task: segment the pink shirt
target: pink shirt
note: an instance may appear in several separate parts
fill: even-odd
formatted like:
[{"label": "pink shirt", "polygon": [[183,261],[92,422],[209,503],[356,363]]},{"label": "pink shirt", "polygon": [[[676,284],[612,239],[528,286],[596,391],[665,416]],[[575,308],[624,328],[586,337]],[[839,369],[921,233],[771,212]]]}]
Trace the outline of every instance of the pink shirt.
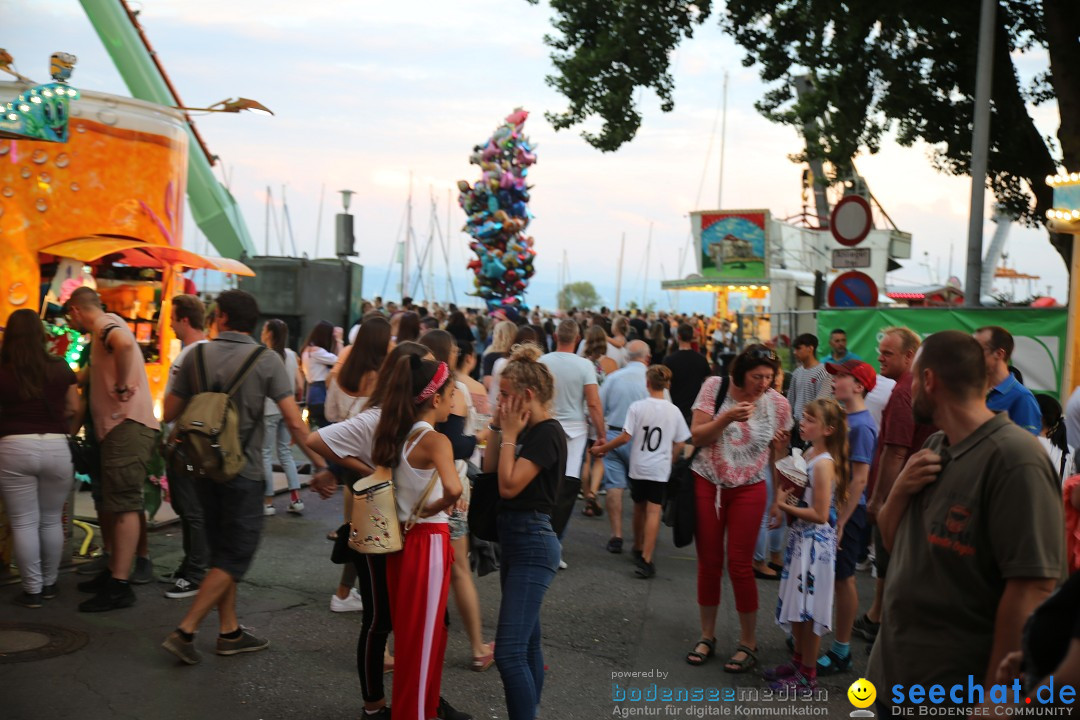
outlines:
[{"label": "pink shirt", "polygon": [[[153,403],[142,353],[125,321],[115,314],[106,313],[93,323],[90,365],[90,407],[97,439],[101,440],[116,426],[129,419],[155,430],[159,429],[160,425],[153,412]],[[116,357],[107,349],[104,332],[111,327],[110,333],[123,333],[133,340],[128,351],[131,355],[128,378],[117,378]],[[115,391],[117,385],[134,388],[127,402],[121,402]]]},{"label": "pink shirt", "polygon": [[[693,462],[692,470],[711,482],[724,487],[737,487],[764,481],[765,468],[770,456],[770,444],[777,431],[790,427],[792,414],[787,398],[770,388],[756,401],[749,421],[729,424],[714,444],[702,448]],[[713,416],[716,394],[722,378],[715,376],[705,381],[692,408]],[[724,412],[736,404],[730,390],[719,410]]]}]

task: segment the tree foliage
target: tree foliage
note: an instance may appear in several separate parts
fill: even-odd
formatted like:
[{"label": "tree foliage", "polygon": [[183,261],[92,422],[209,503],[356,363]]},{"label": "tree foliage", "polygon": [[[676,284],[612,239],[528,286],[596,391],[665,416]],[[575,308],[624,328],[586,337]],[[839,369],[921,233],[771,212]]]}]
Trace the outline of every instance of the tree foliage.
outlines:
[{"label": "tree foliage", "polygon": [[[877,153],[886,132],[895,131],[899,144],[909,146],[922,139],[933,147],[932,164],[941,171],[959,176],[970,173],[971,139],[980,2],[973,0],[949,3],[938,0],[897,0],[887,3],[846,0],[728,0],[718,19],[723,29],[745,50],[744,65],[758,67],[769,89],[755,106],[768,119],[803,130],[808,121],[817,121],[807,140],[807,153],[828,161],[842,180],[860,152]],[[1080,3],[1075,0],[998,0],[988,182],[998,202],[1012,217],[1028,225],[1042,224],[1053,194],[1043,181],[1063,164],[1070,170],[1080,170]],[[665,111],[673,109],[670,61],[673,50],[713,14],[712,0],[552,0],[557,35],[547,37],[558,73],[547,81],[569,100],[566,111],[547,115],[556,128],[569,128],[596,117],[603,122],[599,133],[583,132],[589,142],[603,151],[613,151],[634,137],[642,120],[633,96],[637,87],[655,90]],[[1056,101],[1061,119],[1057,142],[1041,135],[1030,114],[1033,106]],[[1050,57],[1050,70],[1024,82],[1017,71],[1016,58],[1043,51]],[[804,74],[812,78],[812,91],[796,99],[792,80]],[[1054,235],[1051,240],[1068,264],[1071,241]]]},{"label": "tree foliage", "polygon": [[558,308],[562,310],[568,310],[572,308],[583,309],[594,309],[601,304],[602,300],[592,283],[585,281],[567,283],[561,288],[557,295]]}]

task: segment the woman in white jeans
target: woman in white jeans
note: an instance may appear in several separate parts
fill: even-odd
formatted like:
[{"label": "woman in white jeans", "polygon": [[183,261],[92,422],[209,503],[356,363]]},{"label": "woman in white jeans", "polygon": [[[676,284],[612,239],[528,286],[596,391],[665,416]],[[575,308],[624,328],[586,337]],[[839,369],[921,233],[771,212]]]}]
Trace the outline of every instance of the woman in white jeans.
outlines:
[{"label": "woman in white jeans", "polygon": [[23,309],[12,313],[5,328],[0,353],[0,488],[14,535],[16,561],[21,575],[22,591],[14,600],[17,604],[30,608],[41,608],[42,600],[56,598],[58,574],[63,545],[62,511],[72,486],[74,473],[67,437],[78,403],[75,375],[61,359],[50,356],[46,351],[43,325],[34,310]]},{"label": "woman in white jeans", "polygon": [[[275,450],[286,477],[290,494],[289,513],[300,514],[305,507],[299,496],[300,484],[297,467],[290,445],[290,436],[277,403],[267,397],[264,410],[263,462],[264,466],[265,492],[264,515],[274,515],[276,511],[272,503],[275,493],[273,467],[273,458]],[[299,362],[297,354],[286,346],[288,339],[288,327],[280,318],[266,321],[262,333],[262,342],[282,358],[295,395],[298,384]]]}]

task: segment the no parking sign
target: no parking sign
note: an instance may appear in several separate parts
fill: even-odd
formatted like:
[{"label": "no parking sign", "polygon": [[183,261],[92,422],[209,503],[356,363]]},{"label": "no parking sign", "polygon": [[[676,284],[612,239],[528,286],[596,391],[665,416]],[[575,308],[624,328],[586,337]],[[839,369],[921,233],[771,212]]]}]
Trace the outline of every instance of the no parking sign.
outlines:
[{"label": "no parking sign", "polygon": [[878,289],[873,279],[865,273],[856,271],[844,273],[837,277],[828,290],[827,299],[830,306],[836,308],[874,307],[878,305]]}]

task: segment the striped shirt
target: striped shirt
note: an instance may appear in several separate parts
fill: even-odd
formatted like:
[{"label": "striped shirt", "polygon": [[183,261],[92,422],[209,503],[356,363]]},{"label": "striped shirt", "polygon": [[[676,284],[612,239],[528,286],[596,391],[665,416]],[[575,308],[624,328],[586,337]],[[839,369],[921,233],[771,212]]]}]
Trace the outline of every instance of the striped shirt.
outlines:
[{"label": "striped shirt", "polygon": [[827,373],[825,363],[820,363],[816,366],[809,369],[799,366],[793,370],[792,377],[787,393],[787,397],[792,410],[793,426],[797,424],[801,418],[805,406],[814,399],[831,397],[833,393],[831,376]]}]

